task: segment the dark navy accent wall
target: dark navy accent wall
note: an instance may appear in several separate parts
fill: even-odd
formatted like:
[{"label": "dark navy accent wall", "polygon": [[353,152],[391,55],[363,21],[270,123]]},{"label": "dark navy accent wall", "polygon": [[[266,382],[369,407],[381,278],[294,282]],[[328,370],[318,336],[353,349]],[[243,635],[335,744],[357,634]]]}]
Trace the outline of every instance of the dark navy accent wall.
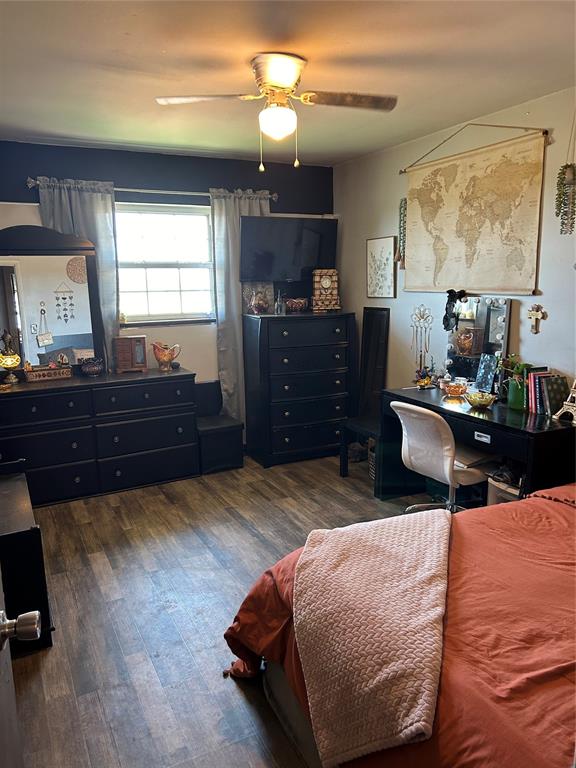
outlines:
[{"label": "dark navy accent wall", "polygon": [[[12,202],[38,202],[38,191],[26,187],[26,177],[49,176],[89,180],[113,181],[117,187],[143,188],[190,191],[207,191],[211,187],[223,187],[229,189],[268,189],[279,194],[277,203],[271,202],[271,212],[320,214],[333,213],[332,168],[302,165],[298,170],[287,164],[266,162],[266,173],[258,172],[258,161],[236,160],[133,151],[70,147],[0,141],[0,200]],[[123,201],[207,204],[207,198],[143,195],[116,193],[116,200]]]}]

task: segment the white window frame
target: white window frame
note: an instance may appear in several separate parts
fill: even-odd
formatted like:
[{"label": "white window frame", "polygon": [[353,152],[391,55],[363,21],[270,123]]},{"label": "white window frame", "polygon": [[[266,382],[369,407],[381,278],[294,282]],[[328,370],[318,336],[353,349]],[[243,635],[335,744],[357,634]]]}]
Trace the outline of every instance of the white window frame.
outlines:
[{"label": "white window frame", "polygon": [[132,212],[137,213],[168,213],[178,215],[196,215],[206,217],[208,225],[209,255],[209,260],[200,262],[188,261],[166,262],[153,262],[149,261],[122,263],[119,258],[116,269],[147,268],[201,268],[210,270],[210,288],[213,309],[211,313],[160,315],[145,315],[131,316],[121,321],[121,326],[138,326],[164,324],[193,323],[211,323],[216,321],[216,299],[214,257],[211,211],[210,206],[174,204],[115,202],[116,213]]}]

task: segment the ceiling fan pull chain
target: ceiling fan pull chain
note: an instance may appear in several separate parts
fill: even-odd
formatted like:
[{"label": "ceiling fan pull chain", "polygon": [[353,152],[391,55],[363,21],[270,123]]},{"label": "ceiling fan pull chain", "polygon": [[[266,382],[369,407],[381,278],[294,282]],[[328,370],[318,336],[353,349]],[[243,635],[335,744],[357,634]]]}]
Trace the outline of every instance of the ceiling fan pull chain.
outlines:
[{"label": "ceiling fan pull chain", "polygon": [[262,132],[260,129],[259,134],[259,135],[260,157],[259,172],[263,172],[265,171],[265,167],[263,163],[263,147]]},{"label": "ceiling fan pull chain", "polygon": [[293,165],[296,169],[300,166],[300,162],[298,156],[298,124],[296,124],[295,135],[295,159]]}]

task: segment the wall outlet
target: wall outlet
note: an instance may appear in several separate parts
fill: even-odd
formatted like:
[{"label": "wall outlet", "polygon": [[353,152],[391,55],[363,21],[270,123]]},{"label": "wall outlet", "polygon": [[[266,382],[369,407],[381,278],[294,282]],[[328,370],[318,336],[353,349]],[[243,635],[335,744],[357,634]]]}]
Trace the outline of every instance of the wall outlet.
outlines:
[{"label": "wall outlet", "polygon": [[31,323],[30,326],[30,332],[32,335],[36,335],[38,332],[38,324],[36,323]]}]

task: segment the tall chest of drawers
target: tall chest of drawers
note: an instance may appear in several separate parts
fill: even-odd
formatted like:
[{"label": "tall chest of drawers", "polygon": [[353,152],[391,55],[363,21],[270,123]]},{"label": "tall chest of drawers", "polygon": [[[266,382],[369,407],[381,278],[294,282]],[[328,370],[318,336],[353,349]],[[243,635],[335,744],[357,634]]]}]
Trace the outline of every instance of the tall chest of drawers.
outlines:
[{"label": "tall chest of drawers", "polygon": [[355,404],[357,369],[355,318],[353,313],[334,313],[318,316],[311,313],[285,316],[263,315],[259,316],[245,315],[243,319],[246,404],[246,438],[248,454],[266,467],[287,462],[338,453],[341,423],[351,412]]},{"label": "tall chest of drawers", "polygon": [[77,378],[19,385],[0,393],[0,470],[25,471],[32,503],[38,505],[141,486],[199,474],[199,462],[194,393],[195,374],[183,371],[166,374],[156,372],[102,376],[93,380]]}]

